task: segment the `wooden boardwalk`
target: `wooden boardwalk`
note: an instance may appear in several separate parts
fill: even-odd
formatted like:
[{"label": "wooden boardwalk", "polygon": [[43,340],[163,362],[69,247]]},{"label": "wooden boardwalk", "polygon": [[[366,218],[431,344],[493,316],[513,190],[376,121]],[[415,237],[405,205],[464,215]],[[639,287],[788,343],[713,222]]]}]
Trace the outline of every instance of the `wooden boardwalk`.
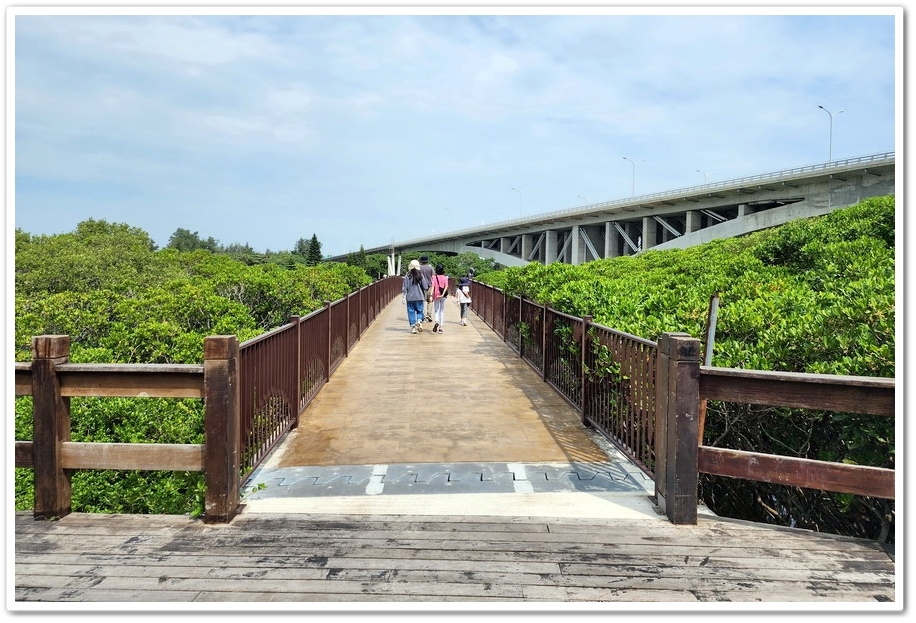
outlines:
[{"label": "wooden boardwalk", "polygon": [[644,604],[705,602],[712,609],[727,603],[760,602],[767,604],[810,602],[828,609],[841,602],[844,609],[896,610],[895,562],[877,544],[853,539],[702,516],[696,526],[677,526],[658,520],[511,517],[270,514],[243,513],[227,525],[210,525],[177,516],[96,515],[72,514],[56,522],[36,522],[26,513],[16,516],[15,599],[19,602],[182,602],[190,606],[218,602],[298,602],[302,610],[317,602],[623,602]]},{"label": "wooden boardwalk", "polygon": [[[450,610],[510,601],[514,607],[544,611],[546,603],[588,602],[597,607],[649,609],[666,603],[695,604],[714,610],[758,601],[756,609],[811,602],[813,608],[900,612],[903,602],[893,554],[874,542],[719,518],[703,511],[696,526],[674,526],[656,512],[638,471],[578,424],[576,413],[471,313],[467,328],[457,324],[457,308],[448,306],[445,334],[410,334],[398,299],[382,313],[304,415],[301,424],[248,483],[244,511],[228,525],[208,525],[188,517],[72,514],[54,522],[34,521],[30,512],[15,514],[15,585],[8,598],[9,610],[40,610],[52,601],[70,605],[115,602],[123,610],[142,603],[192,610],[212,608],[214,602],[233,602],[236,609],[261,609],[266,602],[287,602],[286,608],[308,610],[333,602],[451,603]],[[570,471],[575,466],[593,466],[614,476],[599,486]],[[553,465],[564,479],[536,481],[530,462],[547,474]],[[324,482],[310,470],[331,470],[332,482]]]}]

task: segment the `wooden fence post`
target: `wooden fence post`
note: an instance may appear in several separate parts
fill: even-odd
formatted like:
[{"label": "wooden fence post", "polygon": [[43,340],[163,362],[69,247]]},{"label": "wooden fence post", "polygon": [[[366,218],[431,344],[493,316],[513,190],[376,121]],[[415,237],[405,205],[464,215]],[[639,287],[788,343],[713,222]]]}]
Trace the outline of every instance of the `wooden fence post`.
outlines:
[{"label": "wooden fence post", "polygon": [[502,341],[505,342],[507,341],[508,333],[507,329],[508,325],[508,316],[509,300],[506,295],[505,291],[501,291],[502,305],[502,312],[501,316],[502,320],[502,327],[500,328],[502,335]]},{"label": "wooden fence post", "polygon": [[656,454],[655,487],[656,500],[660,510],[675,524],[695,524],[697,520],[698,454],[697,434],[698,426],[700,341],[683,333],[664,333],[658,341],[656,400]]},{"label": "wooden fence post", "polygon": [[296,345],[295,349],[296,353],[295,370],[295,383],[296,387],[295,400],[295,407],[297,416],[294,420],[290,428],[294,429],[298,427],[298,415],[302,407],[303,400],[302,391],[302,374],[303,376],[302,363],[301,316],[296,315],[290,317],[289,322],[295,325],[295,341]]},{"label": "wooden fence post", "polygon": [[240,503],[240,439],[240,408],[238,362],[239,346],[236,336],[207,336],[204,341],[204,394],[205,418],[204,468],[206,488],[204,523],[229,523],[238,512]]},{"label": "wooden fence post", "polygon": [[31,370],[33,405],[33,445],[34,501],[33,518],[38,519],[49,519],[62,517],[71,513],[71,482],[72,470],[64,470],[61,465],[62,442],[70,441],[70,398],[62,396],[56,365],[69,362],[70,336],[62,335],[33,336]]},{"label": "wooden fence post", "polygon": [[[331,374],[331,349],[332,343],[331,330],[332,326],[331,319],[331,301],[323,301],[326,330],[325,335],[328,337],[324,346],[322,355],[324,359],[325,382],[329,381]],[[349,342],[350,312],[350,296],[348,295],[346,301],[346,320],[347,324],[344,334],[344,340]]]},{"label": "wooden fence post", "polygon": [[589,315],[585,315],[581,320],[582,333],[580,341],[580,403],[581,421],[583,426],[587,426],[587,415],[588,403],[587,399],[588,393],[588,389],[586,369],[586,355],[589,344],[588,332],[589,328],[593,321],[593,316]]},{"label": "wooden fence post", "polygon": [[[519,348],[518,350],[520,359],[524,357],[524,337],[521,332],[521,326],[523,322],[524,296],[520,295],[517,297],[519,300],[518,308],[519,310],[518,316],[517,323],[519,338]],[[529,329],[530,332],[530,326]]]},{"label": "wooden fence post", "polygon": [[546,302],[541,309],[542,314],[541,333],[541,353],[542,375],[542,380],[546,382],[548,378],[547,345],[547,334],[548,310],[551,306]]}]

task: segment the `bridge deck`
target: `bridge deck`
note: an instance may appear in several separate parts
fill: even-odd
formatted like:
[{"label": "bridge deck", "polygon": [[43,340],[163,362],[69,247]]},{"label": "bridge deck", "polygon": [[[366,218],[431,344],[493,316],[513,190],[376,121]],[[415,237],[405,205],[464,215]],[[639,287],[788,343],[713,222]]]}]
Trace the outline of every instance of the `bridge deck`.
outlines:
[{"label": "bridge deck", "polygon": [[382,312],[301,417],[298,425],[247,483],[246,512],[372,512],[446,514],[456,512],[480,514],[541,513],[606,516],[620,514],[658,517],[648,499],[655,489],[652,481],[595,433],[582,427],[578,413],[471,312],[466,327],[459,324],[458,305],[447,299],[443,334],[433,334],[429,322],[421,333],[410,334],[404,305],[398,299]]},{"label": "bridge deck", "polygon": [[[381,315],[304,414],[300,426],[247,482],[244,511],[228,525],[206,525],[189,517],[71,514],[56,522],[33,521],[30,513],[15,514],[15,603],[7,602],[12,610],[47,609],[46,602],[143,602],[145,611],[181,602],[181,609],[212,609],[212,602],[234,602],[234,610],[263,608],[260,602],[290,602],[289,609],[309,610],[317,602],[626,602],[649,609],[659,602],[703,602],[718,608],[725,602],[811,603],[826,609],[841,601],[846,609],[898,611],[894,555],[873,542],[719,518],[703,511],[696,526],[674,526],[657,513],[650,499],[652,484],[640,471],[579,426],[576,413],[472,313],[467,327],[457,325],[457,309],[448,301],[445,334],[409,334],[403,306],[397,300]],[[544,603],[519,605],[545,611]]]}]

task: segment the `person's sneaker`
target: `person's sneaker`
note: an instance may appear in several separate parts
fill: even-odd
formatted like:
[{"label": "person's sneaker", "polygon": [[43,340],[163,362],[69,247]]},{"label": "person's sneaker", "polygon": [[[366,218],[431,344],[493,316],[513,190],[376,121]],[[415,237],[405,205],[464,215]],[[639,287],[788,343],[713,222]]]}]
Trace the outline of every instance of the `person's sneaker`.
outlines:
[{"label": "person's sneaker", "polygon": [[418,333],[416,325],[411,328],[411,333],[414,334]]},{"label": "person's sneaker", "polygon": [[419,321],[416,325],[418,332],[422,332],[423,330],[422,324]]},{"label": "person's sneaker", "polygon": [[434,333],[438,331],[439,327],[439,325],[438,323],[434,324],[432,331],[434,332]]},{"label": "person's sneaker", "polygon": [[462,320],[461,323],[462,326],[466,326],[466,321]]},{"label": "person's sneaker", "polygon": [[442,334],[443,332],[442,328],[440,326],[435,332],[439,334]]}]

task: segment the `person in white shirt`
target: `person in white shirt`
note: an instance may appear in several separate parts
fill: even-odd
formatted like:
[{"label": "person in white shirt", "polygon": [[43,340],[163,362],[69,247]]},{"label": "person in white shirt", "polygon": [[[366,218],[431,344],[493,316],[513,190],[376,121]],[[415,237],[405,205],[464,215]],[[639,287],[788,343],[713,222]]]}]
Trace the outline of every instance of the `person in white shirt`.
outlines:
[{"label": "person in white shirt", "polygon": [[469,277],[466,276],[459,279],[456,290],[457,301],[460,305],[460,323],[462,326],[466,326],[467,310],[471,302],[470,291],[469,289],[471,281]]}]

